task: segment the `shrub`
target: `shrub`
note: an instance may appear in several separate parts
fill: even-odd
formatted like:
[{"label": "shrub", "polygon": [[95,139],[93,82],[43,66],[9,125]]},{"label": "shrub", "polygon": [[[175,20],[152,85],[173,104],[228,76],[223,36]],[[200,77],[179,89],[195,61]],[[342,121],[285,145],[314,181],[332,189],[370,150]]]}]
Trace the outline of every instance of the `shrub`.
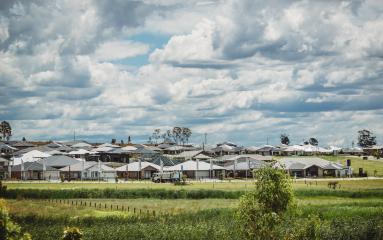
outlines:
[{"label": "shrub", "polygon": [[257,180],[258,180],[255,191],[251,191],[240,198],[239,208],[236,213],[236,217],[242,227],[245,237],[252,239],[279,239],[279,233],[275,230],[284,217],[284,213],[288,211],[295,204],[292,188],[287,174],[281,169],[277,169],[272,166],[268,166],[257,171],[255,175]]},{"label": "shrub", "polygon": [[20,227],[16,224],[12,222],[8,214],[8,212],[6,208],[6,205],[4,200],[0,200],[0,239],[21,240],[30,240],[32,239],[30,235],[31,234],[25,233],[23,234]]},{"label": "shrub", "polygon": [[68,227],[64,229],[64,234],[62,238],[62,240],[81,240],[83,235],[79,228],[75,227]]}]

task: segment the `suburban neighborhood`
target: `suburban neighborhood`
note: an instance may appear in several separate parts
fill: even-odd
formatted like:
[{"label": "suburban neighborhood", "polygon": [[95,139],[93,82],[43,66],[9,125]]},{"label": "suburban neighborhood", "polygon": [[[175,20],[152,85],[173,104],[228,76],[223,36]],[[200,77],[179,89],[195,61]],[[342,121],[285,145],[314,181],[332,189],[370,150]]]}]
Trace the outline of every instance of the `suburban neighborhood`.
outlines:
[{"label": "suburban neighborhood", "polygon": [[178,145],[170,141],[157,144],[132,144],[92,143],[77,140],[68,142],[52,141],[48,142],[4,141],[0,143],[1,157],[1,164],[0,175],[5,180],[43,180],[56,181],[61,180],[69,181],[73,180],[124,181],[151,179],[154,173],[161,172],[180,172],[189,180],[240,178],[251,177],[254,171],[272,163],[276,160],[278,167],[282,168],[294,178],[316,178],[331,177],[335,178],[348,177],[363,177],[363,169],[354,169],[350,160],[343,164],[339,162],[332,162],[322,158],[322,156],[357,157],[363,159],[374,158],[374,154],[380,156],[383,150],[383,146],[375,145],[363,148],[359,147],[347,148],[332,146],[326,148],[309,144],[295,145],[280,144],[276,146],[268,145],[243,147],[231,142],[224,142],[213,145],[205,145],[201,146],[189,144]]}]

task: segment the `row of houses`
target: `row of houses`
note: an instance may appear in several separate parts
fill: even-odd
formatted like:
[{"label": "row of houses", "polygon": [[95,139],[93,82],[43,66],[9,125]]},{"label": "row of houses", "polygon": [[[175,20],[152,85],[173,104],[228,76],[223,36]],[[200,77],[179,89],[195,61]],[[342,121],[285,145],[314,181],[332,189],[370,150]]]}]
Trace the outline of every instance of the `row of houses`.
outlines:
[{"label": "row of houses", "polygon": [[[116,167],[109,163],[104,163],[100,161],[91,161],[79,160],[66,156],[59,155],[57,156],[52,156],[35,161],[22,163],[16,165],[10,166],[6,169],[5,176],[8,174],[12,179],[31,180],[57,180],[61,179],[72,180],[114,180],[117,178],[126,180],[137,179],[150,179],[154,173],[172,171],[182,172],[187,178],[196,179],[233,177],[242,178],[252,177],[253,171],[270,164],[271,161],[256,159],[254,155],[252,157],[244,155],[233,159],[226,158],[220,161],[214,160],[205,161],[201,160],[189,160],[171,166],[167,166],[161,161],[160,165],[152,162],[144,161],[136,161]],[[351,169],[340,164],[327,161],[323,159],[314,157],[300,158],[283,158],[277,161],[276,167],[284,168],[291,176],[298,177],[342,177],[347,176],[351,173]]]},{"label": "row of houses", "polygon": [[[230,142],[221,143],[214,146],[180,146],[169,143],[154,145],[131,144],[127,145],[106,143],[100,144],[91,144],[83,141],[65,142],[32,143],[26,142],[0,143],[1,158],[0,163],[0,177],[4,178],[31,179],[88,179],[92,180],[121,178],[128,179],[135,179],[150,178],[154,172],[163,171],[182,171],[188,178],[247,177],[251,177],[253,170],[264,166],[270,162],[274,156],[282,156],[279,162],[292,176],[299,177],[331,176],[336,177],[349,175],[352,169],[315,157],[315,155],[345,154],[356,155],[366,154],[370,151],[382,151],[382,146],[375,146],[369,149],[349,148],[345,149],[334,147],[326,148],[310,145],[285,145],[275,146],[267,145],[260,147],[242,147]],[[293,158],[288,156],[302,156]]]}]

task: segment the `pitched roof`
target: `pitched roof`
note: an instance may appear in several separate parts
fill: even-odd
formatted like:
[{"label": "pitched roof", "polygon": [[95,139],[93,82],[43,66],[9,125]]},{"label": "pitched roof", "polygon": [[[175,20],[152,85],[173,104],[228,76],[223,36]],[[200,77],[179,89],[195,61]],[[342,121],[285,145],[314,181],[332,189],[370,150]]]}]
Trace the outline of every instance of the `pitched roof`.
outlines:
[{"label": "pitched roof", "polygon": [[72,155],[79,155],[90,154],[91,152],[87,150],[83,149],[77,149],[79,150],[72,151],[67,154]]},{"label": "pitched roof", "polygon": [[13,143],[12,146],[15,147],[32,147],[37,146],[33,144],[26,141],[18,141],[20,142]]},{"label": "pitched roof", "polygon": [[199,154],[203,151],[201,150],[196,150],[192,151],[184,151],[176,155],[174,155],[174,158],[179,158],[190,159]]},{"label": "pitched roof", "polygon": [[108,143],[104,143],[102,144],[97,146],[98,148],[102,147],[101,148],[105,147],[114,148],[120,148],[120,146],[114,144]]},{"label": "pitched roof", "polygon": [[157,155],[153,157],[152,157],[150,162],[155,164],[157,165],[161,165],[161,161],[164,166],[173,166],[179,163],[179,161],[172,159],[169,158],[165,156],[161,155]]},{"label": "pitched roof", "polygon": [[93,161],[79,161],[78,163],[72,164],[72,165],[61,168],[60,171],[69,171],[70,168],[70,171],[82,171],[83,169],[85,170],[97,164],[97,162]]},{"label": "pitched roof", "polygon": [[80,142],[78,143],[77,143],[71,146],[73,148],[89,148],[93,146],[89,144],[84,142]]},{"label": "pitched roof", "polygon": [[[166,170],[171,171],[180,171],[181,169],[184,171],[196,171],[197,169],[197,161],[190,160],[188,161],[166,168]],[[212,169],[210,163],[207,163],[203,161],[199,161],[198,166],[198,171],[204,171]],[[213,170],[221,170],[225,169],[225,168],[213,164],[212,167]]]},{"label": "pitched roof", "polygon": [[268,161],[272,160],[272,156],[264,156],[257,154],[243,154],[239,155],[224,155],[216,158],[215,160],[218,161],[222,162],[223,161],[232,161],[236,160],[238,161],[250,159],[251,160],[257,160]]},{"label": "pitched roof", "polygon": [[[125,172],[126,171],[131,172],[135,171],[133,172],[139,171],[139,162],[137,161],[138,162],[133,162],[125,165],[115,169],[117,170],[115,171],[121,171]],[[145,168],[150,167],[154,168],[158,170],[159,170],[162,168],[158,165],[150,162],[144,161],[142,161],[141,164],[141,170],[143,170]],[[129,170],[126,170],[127,169]]]},{"label": "pitched roof", "polygon": [[46,165],[47,166],[63,167],[75,164],[80,162],[79,160],[63,155],[55,155],[46,158],[43,160],[39,160],[38,162],[42,164],[43,162],[44,160]]},{"label": "pitched roof", "polygon": [[42,158],[50,157],[51,155],[37,150],[33,150],[24,154],[20,157],[14,157],[13,159],[14,161],[14,165],[21,164],[21,161],[26,162],[34,162]]},{"label": "pitched roof", "polygon": [[22,155],[26,153],[30,152],[34,150],[37,150],[41,152],[49,152],[54,150],[56,149],[45,146],[38,146],[34,147],[31,147],[20,150],[14,153],[16,155]]},{"label": "pitched roof", "polygon": [[[263,161],[256,160],[252,160],[248,162],[240,162],[236,164],[235,169],[238,170],[245,170],[258,169],[263,167],[266,166],[266,163]],[[227,166],[226,165],[226,170],[234,170],[234,164],[231,165]]]},{"label": "pitched roof", "polygon": [[323,169],[328,169],[326,170],[335,169],[343,169],[343,165],[335,163],[316,157],[292,157],[290,158],[283,158],[278,160],[279,163],[287,169],[306,169],[312,166],[317,166]]},{"label": "pitched roof", "polygon": [[[43,164],[36,162],[26,162],[22,164],[24,165],[24,171],[43,171]],[[17,164],[19,165],[15,165],[12,167],[12,171],[21,171],[21,164]],[[46,171],[60,171],[52,167],[48,166],[46,166]]]}]

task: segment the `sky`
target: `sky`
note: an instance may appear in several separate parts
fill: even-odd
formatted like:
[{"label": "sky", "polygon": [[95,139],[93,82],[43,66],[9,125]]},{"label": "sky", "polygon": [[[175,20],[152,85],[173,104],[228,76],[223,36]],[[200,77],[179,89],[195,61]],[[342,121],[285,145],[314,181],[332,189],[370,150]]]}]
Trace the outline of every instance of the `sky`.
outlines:
[{"label": "sky", "polygon": [[229,140],[247,146],[258,146],[268,143],[277,145],[281,133],[288,134],[292,143],[298,144],[311,137],[317,138],[320,145],[350,146],[360,129],[369,129],[377,136],[378,144],[383,142],[383,7],[381,0],[351,1],[259,1],[255,0],[227,1],[190,0],[186,1],[160,0],[125,1],[120,0],[0,0],[0,120],[9,121],[13,129],[13,139],[42,140],[70,140],[75,130],[77,138],[95,142],[108,142],[113,138],[125,140],[131,135],[133,142],[145,142],[156,127],[165,130],[177,126],[189,127],[193,133],[190,142],[201,143],[206,132],[208,144]]}]

